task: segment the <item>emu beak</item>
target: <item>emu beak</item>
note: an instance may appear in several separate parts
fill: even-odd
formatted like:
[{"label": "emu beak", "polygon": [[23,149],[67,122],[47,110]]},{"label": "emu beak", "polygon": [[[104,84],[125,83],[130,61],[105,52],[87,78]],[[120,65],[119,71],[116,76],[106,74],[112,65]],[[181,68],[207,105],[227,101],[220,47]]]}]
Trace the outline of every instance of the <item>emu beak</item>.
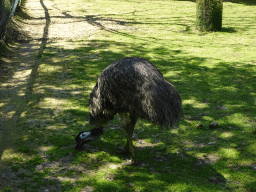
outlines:
[{"label": "emu beak", "polygon": [[87,143],[86,142],[86,140],[82,141],[83,140],[79,141],[76,143],[76,145],[75,149],[78,150],[82,148],[83,144]]},{"label": "emu beak", "polygon": [[104,133],[104,131],[102,127],[98,128],[91,129],[90,131],[88,131],[81,132],[77,135],[76,140],[76,145],[75,149],[80,149],[83,145],[84,144],[95,140],[99,137]]},{"label": "emu beak", "polygon": [[77,142],[76,145],[75,149],[77,150],[81,148],[83,146],[84,142]]}]

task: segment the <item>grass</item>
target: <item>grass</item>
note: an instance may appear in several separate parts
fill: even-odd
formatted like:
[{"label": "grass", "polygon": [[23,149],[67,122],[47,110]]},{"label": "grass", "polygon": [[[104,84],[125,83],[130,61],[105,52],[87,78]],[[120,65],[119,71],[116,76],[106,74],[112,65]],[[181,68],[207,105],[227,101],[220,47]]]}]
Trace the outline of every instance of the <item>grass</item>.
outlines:
[{"label": "grass", "polygon": [[[1,160],[14,171],[22,181],[21,188],[26,191],[36,191],[43,188],[54,192],[59,186],[62,191],[79,191],[89,186],[97,191],[256,191],[256,141],[255,137],[256,133],[256,49],[255,4],[240,3],[224,3],[223,32],[201,33],[195,30],[195,3],[190,1],[129,1],[105,0],[91,1],[81,0],[64,2],[59,0],[54,0],[61,10],[65,11],[65,7],[69,7],[74,17],[83,16],[86,21],[99,30],[91,36],[60,42],[49,42],[40,58],[36,58],[40,64],[31,99],[28,103],[28,109],[20,116],[19,126],[24,130],[16,139],[16,148],[7,149]],[[100,139],[89,144],[84,152],[74,150],[75,136],[79,131],[91,129],[88,123],[88,98],[98,76],[104,68],[113,62],[127,56],[139,56],[150,60],[179,91],[183,101],[184,119],[174,130],[160,129],[144,120],[139,120],[135,129],[136,154],[141,166],[135,167],[125,165],[127,159],[116,152],[118,147],[125,144],[125,131],[119,128],[121,123],[118,115],[107,127],[107,131]],[[218,129],[209,129],[211,121],[218,121]],[[200,120],[204,126],[203,130],[196,127]],[[12,191],[7,185],[3,191]],[[27,182],[33,181],[32,185]]]}]

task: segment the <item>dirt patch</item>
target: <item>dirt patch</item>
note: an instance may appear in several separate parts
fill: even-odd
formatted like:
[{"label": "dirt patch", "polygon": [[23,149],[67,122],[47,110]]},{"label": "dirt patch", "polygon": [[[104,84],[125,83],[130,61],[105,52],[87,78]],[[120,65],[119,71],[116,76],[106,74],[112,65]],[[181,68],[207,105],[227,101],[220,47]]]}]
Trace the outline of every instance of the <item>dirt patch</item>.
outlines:
[{"label": "dirt patch", "polygon": [[[70,76],[63,63],[60,67],[54,65],[50,68],[45,68],[43,63],[59,62],[58,58],[65,58],[68,62],[72,63],[73,59],[68,57],[64,49],[71,50],[76,49],[80,44],[79,39],[88,38],[90,41],[98,32],[105,31],[116,32],[120,30],[125,30],[136,31],[137,29],[128,25],[125,21],[121,21],[103,18],[89,13],[87,10],[82,13],[75,7],[70,5],[80,2],[73,0],[61,3],[50,0],[27,0],[23,11],[19,13],[23,19],[18,19],[15,21],[18,27],[13,31],[9,32],[14,38],[15,42],[10,45],[10,51],[6,53],[1,59],[0,68],[0,143],[0,191],[11,188],[14,191],[23,191],[24,186],[29,191],[35,189],[39,191],[61,191],[63,182],[71,182],[71,185],[82,179],[81,174],[85,174],[92,176],[96,173],[85,164],[73,165],[72,162],[73,155],[70,153],[56,160],[48,160],[52,157],[46,152],[52,145],[45,146],[41,146],[44,141],[45,130],[53,130],[57,133],[65,134],[65,128],[71,123],[77,126],[69,116],[65,112],[65,120],[62,115],[68,108],[64,100],[69,97],[84,98],[84,90],[74,88],[71,92],[55,86],[53,82],[57,83],[71,80],[73,76]],[[117,165],[113,163],[105,163],[97,171],[105,171],[108,173],[108,169],[119,169],[121,165]],[[36,142],[28,143],[29,148],[20,148],[17,142],[21,137],[25,141],[33,140]],[[44,54],[52,54],[45,50],[49,47],[54,47],[54,61],[48,60],[44,57]],[[98,61],[99,57],[90,53],[85,53],[79,60],[89,59]],[[39,174],[44,174],[48,172],[40,183],[45,183],[38,188],[34,180]],[[38,157],[38,162],[31,171],[27,162],[35,156]],[[150,145],[142,140],[138,140],[136,133],[133,138],[138,141],[138,149]],[[44,73],[50,73],[59,73],[50,79],[44,77]],[[94,191],[92,187],[87,186],[80,191]],[[30,147],[32,148],[36,147],[38,154],[33,154],[33,150],[29,151]],[[85,6],[83,2],[80,9],[85,9],[90,3]],[[105,175],[109,180],[113,179],[111,174]],[[63,129],[60,130],[56,129],[56,124]],[[19,162],[21,159],[27,163]],[[38,129],[37,133],[32,129]],[[82,45],[86,46],[86,42]]]},{"label": "dirt patch", "polygon": [[[46,178],[41,182],[49,183],[37,190],[41,191],[60,191],[61,187],[60,182],[70,180],[72,183],[79,180],[79,176],[70,175],[64,176],[58,176],[68,171],[75,173],[90,173],[84,166],[70,166],[72,157],[72,154],[60,159],[56,161],[48,161],[48,157],[42,149],[39,155],[43,158],[44,162],[36,166],[36,170],[32,171],[25,168],[20,168],[15,171],[15,163],[8,165],[4,162],[11,159],[19,159],[22,155],[16,151],[19,146],[15,143],[20,136],[29,137],[28,133],[22,129],[21,120],[29,113],[32,115],[26,117],[26,126],[29,128],[37,127],[42,130],[48,124],[52,124],[52,119],[58,119],[60,114],[65,106],[61,99],[67,96],[62,89],[53,93],[58,95],[57,99],[48,98],[46,92],[42,92],[39,85],[51,80],[38,77],[39,71],[43,72],[44,68],[39,66],[43,63],[46,62],[42,56],[46,47],[51,44],[62,47],[75,48],[75,44],[69,41],[69,39],[77,39],[92,36],[100,30],[114,30],[126,28],[123,24],[115,21],[107,20],[93,16],[80,15],[75,11],[70,8],[68,3],[64,3],[60,6],[52,0],[27,0],[23,14],[27,15],[23,21],[16,21],[23,35],[17,38],[17,42],[10,45],[11,50],[1,58],[0,73],[0,139],[1,143],[0,150],[0,157],[1,161],[0,168],[0,191],[9,186],[14,191],[21,191],[22,183],[31,183],[35,172],[39,173],[45,170],[54,170],[52,175]],[[67,78],[67,71],[63,71],[54,81],[61,81]],[[40,111],[33,111],[29,106],[36,101],[41,108]],[[37,119],[36,115],[42,112],[47,120],[43,121]],[[56,53],[61,57],[65,57],[65,53],[60,50]],[[81,190],[83,191],[93,191],[93,188],[89,187]],[[70,94],[77,95],[82,90],[76,90]],[[60,122],[65,127],[65,121],[60,118]],[[115,165],[109,164],[105,169],[113,167]],[[49,130],[55,126],[48,125]],[[42,94],[45,99],[41,100]],[[53,68],[53,71],[59,69]],[[21,38],[24,37],[24,42]]]}]

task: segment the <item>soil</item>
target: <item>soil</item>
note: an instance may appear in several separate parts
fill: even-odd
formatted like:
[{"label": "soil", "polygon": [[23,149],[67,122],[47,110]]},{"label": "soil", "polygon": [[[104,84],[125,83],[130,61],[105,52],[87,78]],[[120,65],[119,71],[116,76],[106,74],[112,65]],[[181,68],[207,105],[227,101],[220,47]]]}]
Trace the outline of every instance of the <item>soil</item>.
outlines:
[{"label": "soil", "polygon": [[[61,44],[63,48],[70,45],[67,40],[72,39],[81,38],[85,36],[90,36],[99,31],[101,27],[93,25],[84,17],[77,16],[70,8],[68,4],[63,3],[60,8],[51,0],[27,0],[20,13],[22,18],[17,20],[13,19],[12,24],[16,26],[14,30],[8,32],[16,42],[10,44],[8,52],[1,57],[0,70],[0,158],[0,191],[8,187],[15,191],[21,191],[21,183],[25,181],[29,183],[31,182],[29,178],[18,177],[19,174],[29,174],[29,170],[21,169],[17,172],[13,171],[10,167],[3,163],[4,160],[9,158],[16,146],[15,142],[19,135],[23,134],[21,129],[19,129],[20,123],[19,121],[27,111],[32,98],[36,80],[38,76],[39,65],[44,61],[40,57],[44,52],[44,48],[50,43]],[[71,162],[71,158],[68,156],[57,161],[43,163],[37,166],[37,171],[41,171],[45,168],[53,168],[60,172],[64,170],[73,169],[83,172],[89,171],[81,166],[71,168],[68,162]],[[60,191],[60,185],[45,186],[38,191]],[[37,123],[36,119],[31,119],[31,127]],[[81,191],[94,191],[88,186]],[[75,176],[71,182],[79,180]],[[59,178],[59,181],[67,179],[63,177]],[[45,179],[54,181],[55,178],[49,178]],[[56,113],[60,110],[56,107]]]},{"label": "soil", "polygon": [[[42,92],[41,85],[52,84],[53,79],[47,79],[40,76],[44,69],[39,65],[49,62],[42,57],[47,47],[52,46],[57,50],[54,58],[61,58],[66,56],[62,50],[66,48],[70,50],[78,46],[76,42],[81,43],[77,40],[87,38],[90,40],[99,32],[103,30],[108,31],[113,31],[122,29],[135,31],[137,29],[117,21],[93,18],[87,10],[85,15],[81,16],[72,5],[78,2],[73,0],[59,3],[52,0],[27,0],[25,4],[18,13],[18,17],[14,17],[11,22],[12,27],[8,32],[8,37],[14,41],[9,46],[9,50],[0,57],[0,143],[0,191],[7,190],[23,192],[22,183],[33,184],[32,177],[20,177],[19,175],[33,175],[35,172],[30,170],[21,168],[15,171],[12,166],[5,163],[7,159],[17,158],[15,152],[18,146],[16,141],[21,137],[26,137],[29,135],[22,129],[21,120],[26,120],[26,126],[30,128],[39,127],[43,127],[49,122],[53,124],[47,127],[51,127],[55,130],[54,123],[62,123],[65,127],[65,123],[59,116],[65,108],[65,104],[62,103],[62,99],[67,95],[66,91],[60,89],[52,91],[52,93]],[[82,165],[70,166],[72,158],[72,153],[55,161],[48,161],[45,148],[41,146],[39,154],[45,161],[35,167],[37,172],[42,172],[48,168],[56,171],[41,182],[56,184],[52,185],[45,185],[40,187],[37,191],[61,191],[61,181],[68,181],[72,184],[81,179],[79,176],[61,176],[68,170],[90,175],[96,174],[95,172],[87,169],[86,165]],[[58,71],[58,78],[53,80],[60,83],[67,77],[65,69],[61,72]],[[112,163],[108,163],[100,167],[100,170],[114,169],[123,165],[116,165]],[[42,102],[38,102],[40,95],[46,98],[51,96],[46,94],[55,94],[56,98],[53,102],[49,99]],[[84,97],[83,93],[79,90],[74,90],[70,95]],[[80,191],[93,191],[93,187],[87,186]],[[138,148],[148,145],[141,140],[138,145]],[[38,109],[31,108],[34,102],[37,103]],[[40,117],[44,116],[46,120],[37,119],[38,113]],[[53,122],[53,119],[59,119],[59,122]],[[34,190],[33,188],[28,190]]]},{"label": "soil", "polygon": [[[16,140],[21,135],[25,135],[20,127],[20,121],[24,116],[28,116],[29,106],[38,98],[34,98],[36,92],[40,94],[40,83],[47,85],[46,81],[52,81],[45,79],[40,79],[38,75],[41,69],[39,65],[45,62],[44,58],[40,57],[44,52],[46,47],[50,44],[58,47],[71,49],[76,47],[75,42],[70,40],[86,37],[91,38],[101,30],[117,30],[121,29],[132,30],[138,30],[130,26],[126,26],[116,21],[97,20],[90,16],[82,16],[71,9],[72,0],[58,4],[51,0],[27,0],[22,12],[23,20],[13,21],[18,27],[11,34],[17,42],[10,45],[10,50],[1,58],[0,69],[0,158],[0,192],[8,187],[13,191],[17,191],[22,192],[21,185],[25,182],[29,184],[33,182],[31,177],[18,177],[23,174],[31,175],[35,172],[22,168],[17,171],[3,163],[6,159],[11,158],[16,147]],[[55,182],[58,184],[41,186],[37,191],[61,191],[61,181],[70,181],[72,184],[81,179],[79,176],[61,176],[65,172],[69,170],[92,175],[94,171],[88,170],[85,165],[71,165],[72,153],[55,161],[47,161],[46,149],[42,147],[39,155],[46,161],[36,166],[36,172],[43,172],[46,168],[55,170],[54,174],[45,178],[43,182]],[[65,107],[61,102],[62,97],[66,94],[64,90],[55,90],[54,94],[60,99],[39,104],[41,111],[32,111],[27,121],[27,125],[31,127],[42,127],[48,122],[37,120],[36,113],[43,113],[48,117],[48,121],[57,117]],[[137,147],[139,149],[149,145],[135,134],[133,139],[137,140]],[[116,165],[112,163],[108,163],[99,168],[106,170],[110,168],[114,169],[123,165]],[[157,155],[155,160],[160,162],[168,160],[170,158]],[[66,72],[64,70],[55,81],[62,82]],[[87,186],[80,191],[93,191],[93,187]],[[60,50],[55,58],[63,57],[64,53]],[[219,182],[215,178],[211,178],[213,183]],[[72,94],[76,95],[78,93],[75,89]],[[152,166],[152,172],[156,172],[154,168]],[[48,93],[43,93],[46,98]]]}]

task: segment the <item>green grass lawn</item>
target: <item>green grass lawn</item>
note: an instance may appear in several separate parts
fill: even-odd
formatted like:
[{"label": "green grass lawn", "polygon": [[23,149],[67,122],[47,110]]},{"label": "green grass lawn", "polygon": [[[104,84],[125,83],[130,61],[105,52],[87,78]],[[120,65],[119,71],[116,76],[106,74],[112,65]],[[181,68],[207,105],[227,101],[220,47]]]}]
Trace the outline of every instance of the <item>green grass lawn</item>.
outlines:
[{"label": "green grass lawn", "polygon": [[[87,186],[91,186],[97,191],[209,191],[256,191],[256,49],[256,4],[239,1],[241,3],[224,3],[223,20],[223,32],[201,33],[195,30],[196,3],[189,1],[159,1],[83,0],[69,1],[53,0],[60,8],[69,7],[74,17],[84,17],[84,21],[99,29],[94,35],[62,42],[49,42],[44,50],[44,54],[37,59],[41,62],[28,110],[20,118],[20,127],[24,130],[17,140],[17,148],[9,150],[4,162],[24,180],[21,184],[21,188],[26,191],[36,191],[45,186],[60,186],[61,191],[79,191]],[[141,118],[136,125],[134,143],[136,147],[136,156],[141,165],[136,167],[126,165],[126,158],[117,153],[117,148],[124,145],[126,141],[124,129],[120,129],[121,120],[118,116],[106,127],[107,131],[101,138],[89,144],[86,151],[78,151],[74,149],[75,137],[81,130],[89,130],[88,119],[88,97],[101,71],[112,62],[128,56],[139,56],[150,60],[178,90],[183,101],[184,119],[173,129],[160,129]],[[218,121],[218,129],[209,129],[211,121]],[[196,128],[200,120],[205,128]]]}]

